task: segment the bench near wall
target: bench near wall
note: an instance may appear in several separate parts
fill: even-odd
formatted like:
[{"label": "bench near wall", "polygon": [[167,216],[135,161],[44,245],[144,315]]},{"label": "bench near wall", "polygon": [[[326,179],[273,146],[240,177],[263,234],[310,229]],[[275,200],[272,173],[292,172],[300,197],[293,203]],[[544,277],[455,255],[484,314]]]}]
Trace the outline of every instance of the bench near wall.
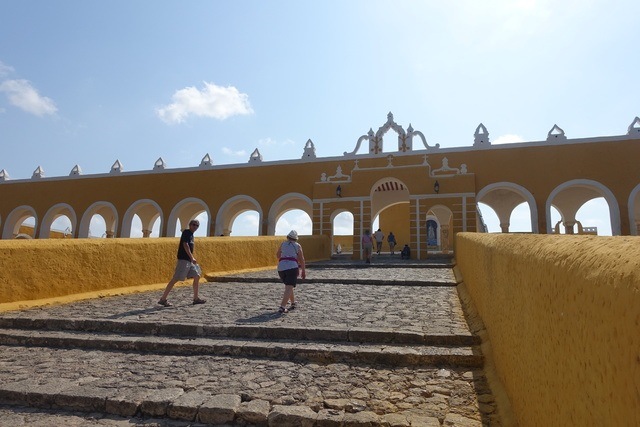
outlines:
[{"label": "bench near wall", "polygon": [[462,289],[466,289],[484,326],[495,371],[510,402],[513,415],[520,426],[640,426],[640,237],[609,237],[461,233],[457,237],[456,266],[463,280]]},{"label": "bench near wall", "polygon": [[[179,238],[153,238],[139,239],[123,238],[119,239],[64,239],[0,240],[0,311],[13,309],[34,304],[33,300],[39,300],[64,297],[74,299],[95,297],[96,291],[101,296],[163,288],[172,276],[175,265]],[[277,264],[276,251],[284,237],[196,237],[195,254],[205,276],[252,269],[275,268]],[[307,261],[329,259],[331,255],[331,244],[328,236],[299,236]]]}]

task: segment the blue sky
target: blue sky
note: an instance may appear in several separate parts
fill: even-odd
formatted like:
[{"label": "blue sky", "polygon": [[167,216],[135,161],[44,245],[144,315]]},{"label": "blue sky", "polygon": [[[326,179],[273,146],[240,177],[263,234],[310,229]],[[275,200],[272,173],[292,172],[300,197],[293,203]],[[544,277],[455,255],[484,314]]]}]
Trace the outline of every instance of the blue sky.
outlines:
[{"label": "blue sky", "polygon": [[216,164],[246,163],[255,147],[259,149],[265,161],[300,158],[307,138],[314,142],[318,156],[336,156],[353,149],[359,136],[383,124],[389,110],[403,127],[411,126],[424,133],[429,143],[446,147],[471,146],[476,125],[483,122],[493,142],[542,140],[555,123],[571,138],[623,134],[640,111],[637,3],[625,0],[403,1],[188,1],[112,1],[108,2],[4,0],[0,6],[0,169],[5,169],[12,179],[28,179],[39,165],[47,176],[66,176],[77,163],[84,174],[107,173],[118,158],[126,171],[150,170],[160,156],[170,168],[197,166],[207,152]]}]

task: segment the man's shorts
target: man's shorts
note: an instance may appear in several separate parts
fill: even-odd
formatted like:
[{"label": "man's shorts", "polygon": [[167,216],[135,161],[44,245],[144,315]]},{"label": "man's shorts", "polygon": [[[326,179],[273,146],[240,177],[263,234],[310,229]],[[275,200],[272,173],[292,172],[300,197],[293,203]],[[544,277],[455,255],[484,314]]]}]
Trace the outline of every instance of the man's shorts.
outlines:
[{"label": "man's shorts", "polygon": [[200,277],[200,268],[196,265],[187,260],[178,259],[175,270],[174,274],[173,279],[180,281],[197,277]]},{"label": "man's shorts", "polygon": [[281,271],[277,271],[281,279],[285,285],[289,285],[295,287],[296,287],[298,274],[299,274],[299,270],[298,268],[295,268],[286,270]]}]

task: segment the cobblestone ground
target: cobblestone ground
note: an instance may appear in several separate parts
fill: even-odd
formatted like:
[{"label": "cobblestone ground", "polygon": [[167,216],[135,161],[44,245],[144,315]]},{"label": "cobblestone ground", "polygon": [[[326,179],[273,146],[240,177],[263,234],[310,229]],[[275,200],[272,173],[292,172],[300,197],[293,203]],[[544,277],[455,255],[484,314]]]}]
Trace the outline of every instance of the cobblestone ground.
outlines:
[{"label": "cobblestone ground", "polygon": [[175,288],[169,299],[175,306],[167,308],[156,305],[162,292],[137,294],[82,301],[69,305],[45,307],[5,314],[14,317],[95,318],[116,319],[134,322],[139,321],[218,324],[258,324],[269,326],[340,328],[359,327],[418,332],[433,334],[469,334],[455,287],[370,286],[364,285],[318,284],[299,284],[295,292],[300,308],[286,316],[275,316],[285,285],[275,283],[208,283],[201,286],[200,296],[207,299],[207,304],[195,306],[191,305],[192,291],[190,287]]},{"label": "cobblestone ground", "polygon": [[[48,387],[86,387],[146,395],[167,389],[196,390],[213,395],[230,393],[241,396],[243,401],[264,400],[273,405],[305,405],[315,411],[332,408],[348,412],[371,411],[377,414],[417,414],[435,424],[417,423],[412,425],[500,426],[500,421],[495,402],[481,369],[444,366],[396,367],[377,365],[322,364],[209,355],[185,356],[64,348],[0,346],[0,383],[22,383]],[[190,305],[192,295],[190,287],[177,287],[169,297],[175,307],[166,308],[157,306],[160,291],[112,297],[8,313],[0,317],[119,319],[129,322],[152,322],[218,324],[254,324],[270,327],[369,328],[373,330],[390,330],[420,332],[427,334],[470,335],[455,286],[410,286],[406,280],[453,282],[451,268],[426,269],[380,268],[309,268],[309,277],[335,278],[356,277],[364,284],[301,283],[295,291],[301,308],[283,316],[275,314],[284,286],[276,282],[276,271],[245,274],[245,278],[275,278],[272,283],[208,283],[201,286],[201,296],[208,300],[205,305]],[[197,424],[160,419],[122,418],[103,415],[45,411],[26,408],[0,406],[0,425],[77,425],[86,426],[155,425],[178,426]],[[398,278],[400,285],[366,285],[367,281],[384,275]],[[405,422],[384,422],[388,425],[411,425]]]}]

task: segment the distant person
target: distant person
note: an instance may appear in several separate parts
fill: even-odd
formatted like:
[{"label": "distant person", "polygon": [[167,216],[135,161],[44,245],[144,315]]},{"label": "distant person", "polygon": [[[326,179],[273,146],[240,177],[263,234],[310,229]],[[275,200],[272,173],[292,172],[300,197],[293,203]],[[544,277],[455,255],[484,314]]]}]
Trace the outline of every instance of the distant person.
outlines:
[{"label": "distant person", "polygon": [[194,256],[194,233],[200,225],[198,220],[191,220],[188,227],[182,232],[177,254],[177,262],[173,277],[168,283],[162,296],[157,304],[167,307],[173,306],[167,299],[169,294],[176,282],[193,278],[193,292],[194,290],[193,304],[203,304],[207,301],[198,297],[199,283],[201,275],[201,270]]},{"label": "distant person", "polygon": [[373,235],[375,239],[376,243],[376,248],[378,256],[379,255],[382,248],[382,244],[385,237],[383,232],[379,228]]},{"label": "distant person", "polygon": [[[294,295],[294,289],[297,284],[297,279],[299,275],[304,280],[306,276],[305,261],[301,245],[297,243],[298,235],[295,230],[291,230],[287,236],[287,240],[281,244],[277,252],[278,264],[278,273],[285,286],[282,300],[279,309],[279,313],[286,313],[296,308],[297,306]],[[286,306],[290,301],[290,306]]]},{"label": "distant person", "polygon": [[408,244],[405,244],[401,252],[401,259],[410,259],[411,257],[411,252],[410,248]]},{"label": "distant person", "polygon": [[388,242],[391,254],[392,255],[394,255],[394,250],[396,243],[397,243],[394,235],[393,232],[390,232],[387,238],[387,242]]},{"label": "distant person", "polygon": [[362,246],[366,263],[371,264],[371,259],[373,247],[373,239],[370,233],[370,230],[366,229],[361,239]]}]

